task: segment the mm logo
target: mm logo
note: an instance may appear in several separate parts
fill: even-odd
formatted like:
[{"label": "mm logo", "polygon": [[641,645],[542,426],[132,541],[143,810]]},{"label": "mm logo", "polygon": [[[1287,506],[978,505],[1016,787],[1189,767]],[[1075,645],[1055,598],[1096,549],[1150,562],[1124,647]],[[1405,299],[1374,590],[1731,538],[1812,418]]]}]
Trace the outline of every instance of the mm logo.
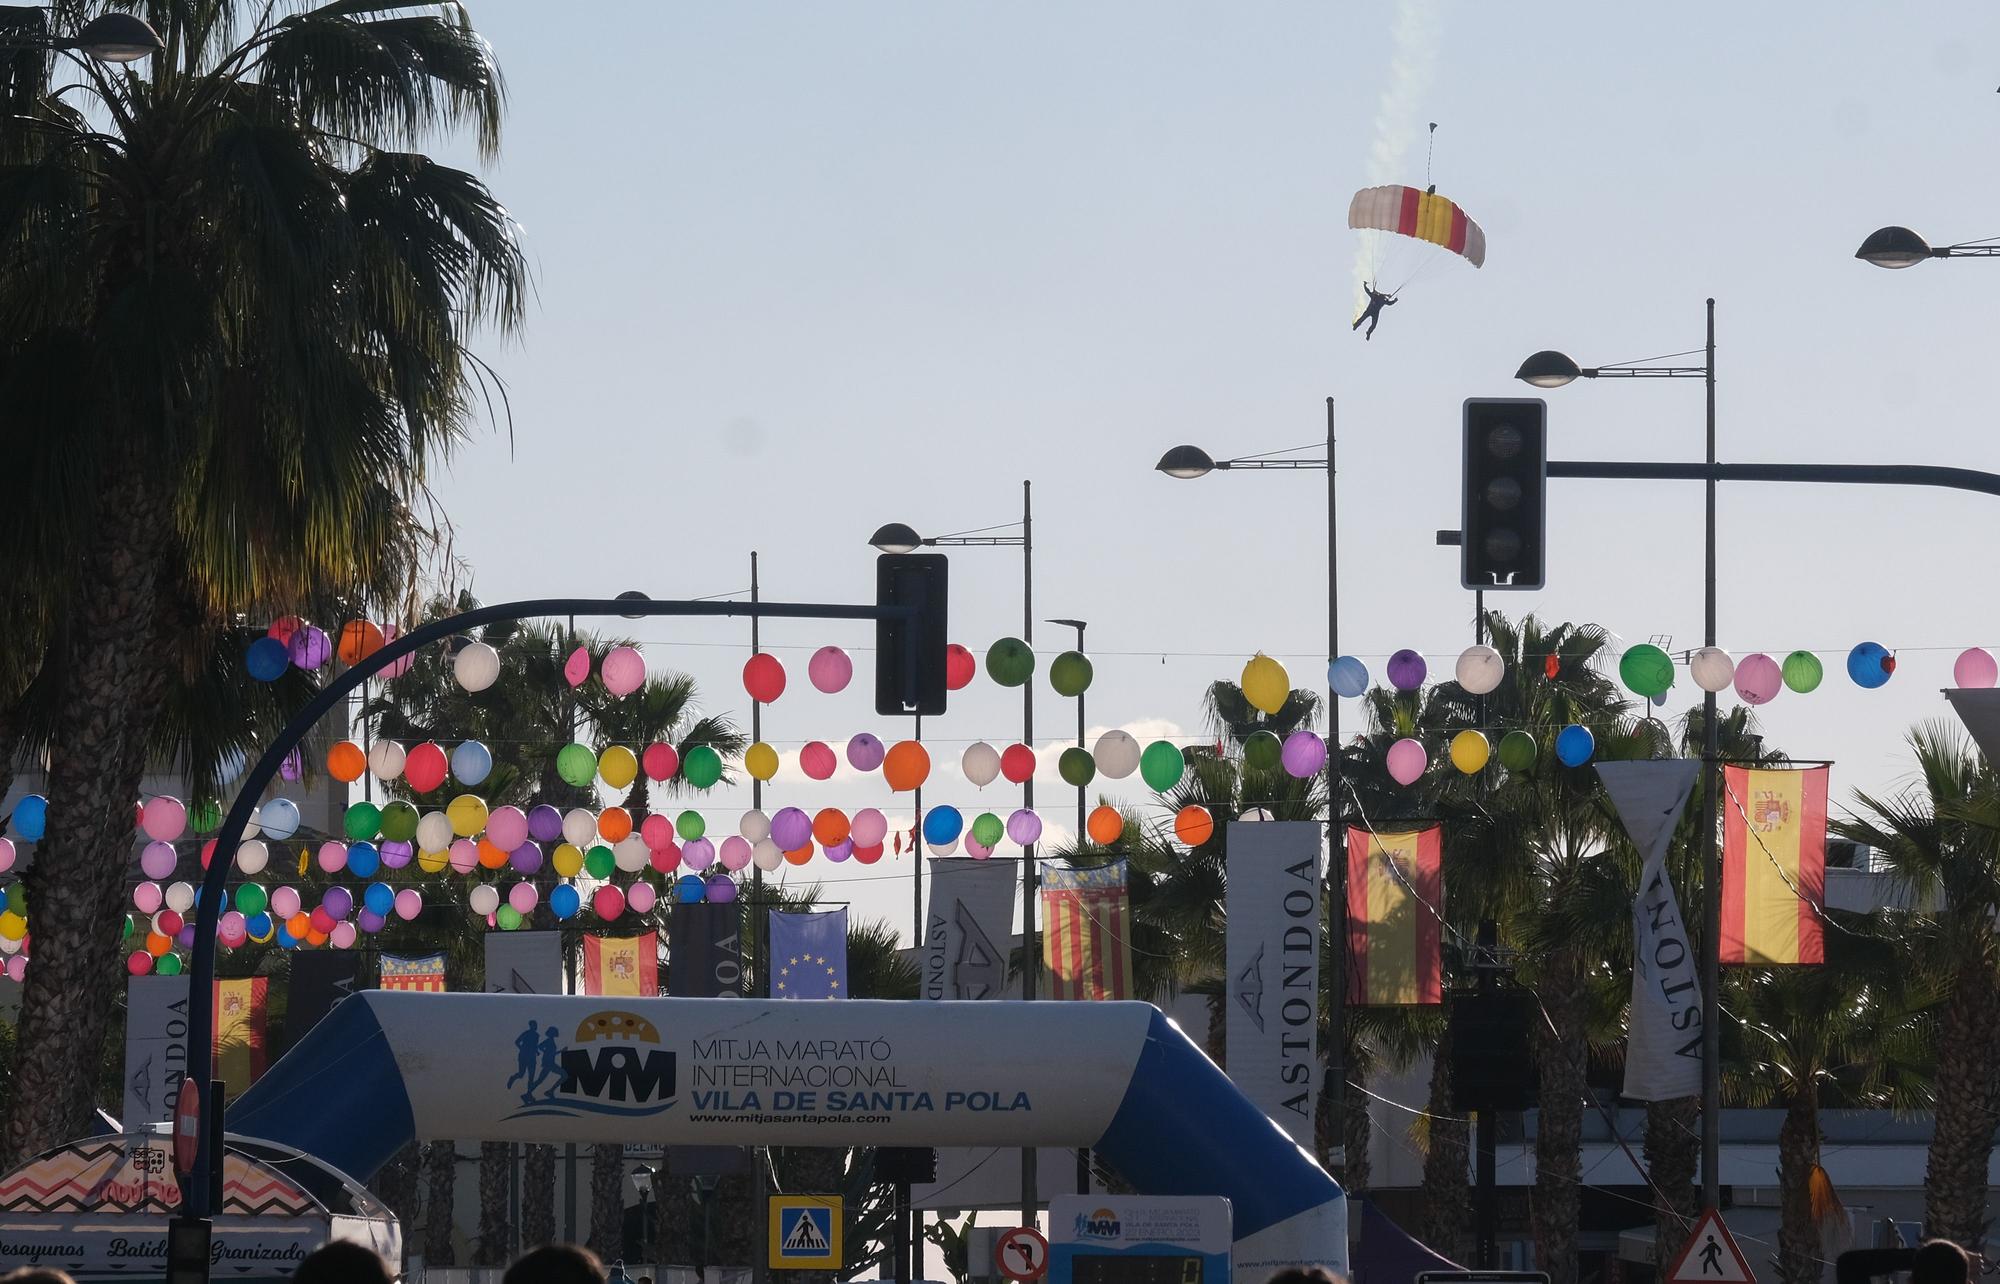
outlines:
[{"label": "mm logo", "polygon": [[1078,1214],[1075,1225],[1075,1234],[1077,1238],[1118,1239],[1121,1234],[1121,1225],[1117,1214],[1109,1209],[1101,1208],[1087,1214]]},{"label": "mm logo", "polygon": [[520,1089],[520,1107],[509,1118],[595,1114],[637,1117],[656,1115],[672,1107],[677,1093],[677,1064],[675,1054],[659,1047],[660,1035],[654,1024],[631,1012],[610,1010],[592,1014],[576,1026],[571,1041],[552,1023],[542,1028],[532,1021],[515,1042],[518,1055],[517,1070],[505,1086]]}]

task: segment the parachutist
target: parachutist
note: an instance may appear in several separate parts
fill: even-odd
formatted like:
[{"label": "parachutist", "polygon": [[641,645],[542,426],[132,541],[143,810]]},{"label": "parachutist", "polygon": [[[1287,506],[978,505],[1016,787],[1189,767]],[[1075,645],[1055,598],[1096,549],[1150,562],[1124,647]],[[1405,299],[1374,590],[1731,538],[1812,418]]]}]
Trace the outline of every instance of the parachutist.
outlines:
[{"label": "parachutist", "polygon": [[1371,283],[1363,283],[1368,297],[1368,302],[1366,307],[1353,323],[1351,329],[1359,329],[1364,320],[1369,323],[1363,339],[1371,339],[1379,321],[1382,308],[1394,304],[1398,301],[1394,295],[1376,290]]}]

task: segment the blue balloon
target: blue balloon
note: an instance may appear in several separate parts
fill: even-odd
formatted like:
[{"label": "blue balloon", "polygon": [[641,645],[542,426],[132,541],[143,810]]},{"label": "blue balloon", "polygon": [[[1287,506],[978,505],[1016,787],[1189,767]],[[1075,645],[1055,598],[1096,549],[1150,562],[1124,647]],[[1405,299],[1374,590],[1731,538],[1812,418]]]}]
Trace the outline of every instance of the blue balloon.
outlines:
[{"label": "blue balloon", "polygon": [[700,903],[706,899],[707,890],[705,881],[700,875],[688,874],[677,879],[674,885],[675,899],[681,903]]},{"label": "blue balloon", "polygon": [[353,843],[348,847],[346,870],[353,876],[359,878],[369,878],[375,875],[381,864],[379,850],[374,844],[364,841]]},{"label": "blue balloon", "polygon": [[1888,682],[1893,672],[1894,660],[1888,649],[1876,642],[1864,642],[1852,648],[1847,659],[1847,670],[1851,678],[1857,685],[1866,689],[1880,688]]},{"label": "blue balloon", "polygon": [[263,803],[258,811],[258,824],[264,834],[273,839],[284,839],[292,837],[296,833],[300,823],[300,812],[296,803],[289,798],[277,797]]},{"label": "blue balloon", "polygon": [[946,805],[933,808],[926,813],[923,824],[924,839],[929,843],[937,845],[949,844],[959,837],[964,827],[963,817],[957,808]]},{"label": "blue balloon", "polygon": [[25,840],[40,840],[45,834],[48,802],[43,796],[30,794],[20,799],[16,804],[12,814],[12,823],[17,836]]},{"label": "blue balloon", "polygon": [[245,660],[246,670],[250,677],[261,682],[271,682],[281,677],[289,666],[289,652],[286,644],[273,637],[266,636],[253,641],[246,651]]},{"label": "blue balloon", "polygon": [[8,903],[7,890],[4,888],[0,888],[0,912],[4,912]]},{"label": "blue balloon", "polygon": [[1560,762],[1567,766],[1578,767],[1590,761],[1594,752],[1594,736],[1585,726],[1572,724],[1559,731],[1555,744],[1555,751]]},{"label": "blue balloon", "polygon": [[451,770],[454,777],[461,783],[468,786],[482,783],[491,772],[493,763],[492,756],[488,748],[478,741],[468,740],[458,745],[453,751],[451,757]]},{"label": "blue balloon", "polygon": [[552,889],[549,895],[548,904],[555,917],[560,920],[569,919],[577,913],[581,903],[580,896],[575,887],[568,884],[561,884]]},{"label": "blue balloon", "polygon": [[267,938],[274,928],[273,920],[268,912],[261,911],[246,918],[246,931],[249,937],[254,939]]},{"label": "blue balloon", "polygon": [[1365,693],[1369,683],[1369,672],[1366,665],[1354,656],[1344,655],[1338,657],[1330,664],[1328,674],[1329,684],[1337,696],[1354,699]]},{"label": "blue balloon", "polygon": [[385,917],[394,910],[395,892],[389,885],[379,882],[369,884],[364,893],[364,905],[377,914]]},{"label": "blue balloon", "polygon": [[283,923],[274,925],[275,943],[282,948],[289,950],[298,948],[300,944],[299,940],[293,936]]}]

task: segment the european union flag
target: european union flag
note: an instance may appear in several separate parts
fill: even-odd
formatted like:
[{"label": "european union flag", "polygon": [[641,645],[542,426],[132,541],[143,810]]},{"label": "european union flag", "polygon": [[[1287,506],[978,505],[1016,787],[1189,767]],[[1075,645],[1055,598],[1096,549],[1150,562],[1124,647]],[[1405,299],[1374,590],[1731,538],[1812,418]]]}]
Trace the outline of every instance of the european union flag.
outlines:
[{"label": "european union flag", "polygon": [[772,999],[837,999],[847,997],[847,911],[845,907],[829,911],[805,913],[769,912],[769,994]]}]

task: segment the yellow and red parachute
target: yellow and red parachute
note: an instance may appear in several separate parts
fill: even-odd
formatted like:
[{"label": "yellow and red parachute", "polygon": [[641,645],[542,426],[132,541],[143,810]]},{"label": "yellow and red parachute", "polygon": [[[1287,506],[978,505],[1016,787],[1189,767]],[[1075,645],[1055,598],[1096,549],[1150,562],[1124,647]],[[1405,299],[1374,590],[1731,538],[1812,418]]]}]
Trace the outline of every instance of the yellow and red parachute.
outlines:
[{"label": "yellow and red parachute", "polygon": [[1431,191],[1400,185],[1368,187],[1353,194],[1347,223],[1351,229],[1392,233],[1430,243],[1464,258],[1477,268],[1483,264],[1486,248],[1485,233],[1456,203]]}]

